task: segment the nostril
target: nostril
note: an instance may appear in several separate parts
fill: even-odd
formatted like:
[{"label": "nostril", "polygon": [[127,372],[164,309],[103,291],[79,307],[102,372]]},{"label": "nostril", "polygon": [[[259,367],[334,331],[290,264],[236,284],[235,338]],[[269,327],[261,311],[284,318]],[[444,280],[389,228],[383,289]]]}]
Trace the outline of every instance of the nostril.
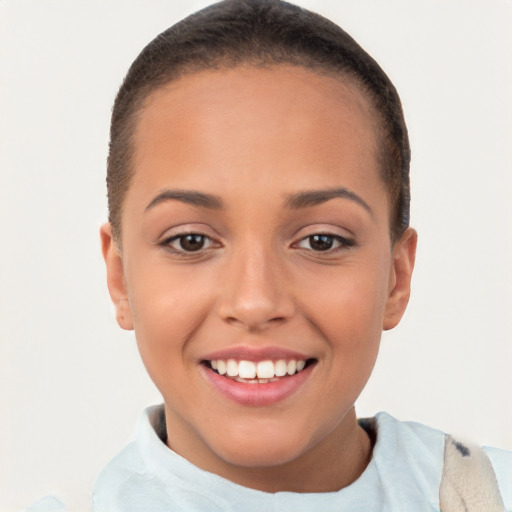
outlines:
[{"label": "nostril", "polygon": [[256,277],[253,267],[242,274],[244,276],[237,280],[235,271],[219,294],[218,313],[222,320],[234,326],[239,326],[251,331],[258,331],[274,325],[283,323],[293,315],[295,310],[294,303],[284,286],[280,286],[278,281],[270,275],[261,275],[265,272],[258,272]]},{"label": "nostril", "polygon": [[251,313],[241,314],[237,316],[232,315],[225,317],[225,321],[232,325],[239,325],[245,327],[249,331],[260,331],[272,325],[280,324],[286,322],[286,317],[281,315],[279,316],[258,315],[253,312]]}]

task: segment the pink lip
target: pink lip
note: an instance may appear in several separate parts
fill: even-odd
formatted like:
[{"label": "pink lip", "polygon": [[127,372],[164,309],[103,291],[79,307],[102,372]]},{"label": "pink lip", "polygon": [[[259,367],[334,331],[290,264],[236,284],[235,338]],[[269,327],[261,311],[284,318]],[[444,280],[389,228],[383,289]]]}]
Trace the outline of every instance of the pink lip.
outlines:
[{"label": "pink lip", "polygon": [[255,361],[272,360],[277,360],[282,359],[289,360],[293,359],[298,360],[305,360],[311,358],[310,356],[283,348],[275,347],[261,347],[255,348],[247,346],[237,346],[228,348],[210,353],[201,358],[208,361],[220,359],[225,360],[229,359]]},{"label": "pink lip", "polygon": [[[203,364],[199,366],[202,372],[212,386],[225,397],[238,404],[248,406],[268,406],[280,402],[298,391],[310,377],[315,365],[310,365],[300,372],[290,376],[280,378],[277,381],[264,384],[256,384],[242,383],[218,374]],[[220,360],[224,357],[218,357]],[[270,359],[267,354],[266,358]]]}]

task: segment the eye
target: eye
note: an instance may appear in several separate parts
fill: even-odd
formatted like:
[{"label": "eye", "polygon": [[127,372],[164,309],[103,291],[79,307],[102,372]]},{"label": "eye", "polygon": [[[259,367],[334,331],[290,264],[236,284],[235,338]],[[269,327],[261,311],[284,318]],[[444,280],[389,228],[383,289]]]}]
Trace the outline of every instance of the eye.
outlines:
[{"label": "eye", "polygon": [[353,241],[339,235],[327,234],[323,234],[314,234],[300,240],[297,245],[301,248],[318,252],[324,252],[351,247],[355,244]]},{"label": "eye", "polygon": [[189,253],[198,252],[202,250],[210,248],[213,244],[213,242],[208,236],[198,233],[188,233],[184,234],[176,235],[166,239],[162,243],[162,245],[171,249],[177,252],[185,252]]}]

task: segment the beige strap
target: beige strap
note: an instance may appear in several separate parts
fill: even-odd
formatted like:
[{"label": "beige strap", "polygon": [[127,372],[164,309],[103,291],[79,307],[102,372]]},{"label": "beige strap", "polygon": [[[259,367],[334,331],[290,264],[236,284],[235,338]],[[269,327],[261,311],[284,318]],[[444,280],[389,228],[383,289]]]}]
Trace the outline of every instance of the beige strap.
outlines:
[{"label": "beige strap", "polygon": [[497,480],[491,463],[485,452],[481,448],[456,442],[452,437],[447,435],[445,441],[444,465],[440,489],[440,507],[442,512],[505,512],[505,507],[499,489]]}]

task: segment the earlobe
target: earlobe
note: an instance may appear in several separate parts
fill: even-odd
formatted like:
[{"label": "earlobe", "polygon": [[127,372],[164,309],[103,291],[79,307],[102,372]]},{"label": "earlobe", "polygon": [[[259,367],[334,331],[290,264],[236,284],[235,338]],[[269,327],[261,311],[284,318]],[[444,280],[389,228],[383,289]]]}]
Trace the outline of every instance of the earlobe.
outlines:
[{"label": "earlobe", "polygon": [[129,303],[121,254],[117,247],[113,237],[110,223],[106,223],[100,229],[100,234],[102,247],[102,251],[106,266],[107,276],[107,284],[111,298],[116,310],[116,319],[121,328],[128,330],[133,330],[133,325],[130,305]]},{"label": "earlobe", "polygon": [[383,325],[383,330],[388,330],[394,328],[400,321],[406,309],[409,300],[412,274],[415,260],[417,241],[417,233],[413,228],[408,228],[400,240],[396,243],[393,249],[393,265],[390,278],[390,288]]}]

